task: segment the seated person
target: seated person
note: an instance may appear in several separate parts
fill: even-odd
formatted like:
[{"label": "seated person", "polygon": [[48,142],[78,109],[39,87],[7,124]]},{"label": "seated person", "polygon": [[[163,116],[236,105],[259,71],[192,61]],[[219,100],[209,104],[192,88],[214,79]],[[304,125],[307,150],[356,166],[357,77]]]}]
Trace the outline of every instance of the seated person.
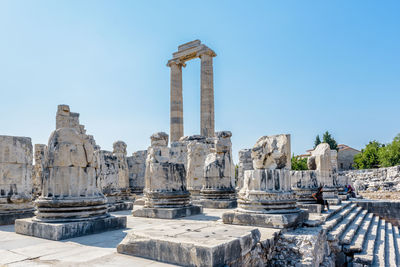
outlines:
[{"label": "seated person", "polygon": [[318,202],[316,203],[322,205],[322,209],[324,212],[324,208],[325,206],[327,207],[327,211],[329,211],[329,204],[326,199],[325,201],[323,198],[323,186],[320,186],[317,191],[317,192],[312,194],[312,197]]}]

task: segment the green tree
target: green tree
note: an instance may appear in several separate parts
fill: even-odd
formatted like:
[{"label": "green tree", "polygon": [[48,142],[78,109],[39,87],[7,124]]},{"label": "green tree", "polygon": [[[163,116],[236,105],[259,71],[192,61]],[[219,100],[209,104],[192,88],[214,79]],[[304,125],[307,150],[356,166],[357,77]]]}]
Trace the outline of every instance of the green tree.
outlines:
[{"label": "green tree", "polygon": [[362,152],[354,156],[354,164],[355,168],[359,169],[378,168],[380,165],[380,157],[379,159],[380,150],[383,146],[382,144],[374,140],[374,141],[369,142],[369,143],[365,148],[360,151]]},{"label": "green tree", "polygon": [[379,157],[380,165],[383,167],[388,167],[398,165],[400,164],[400,134],[398,134],[393,140],[391,143],[381,147],[379,151]]},{"label": "green tree", "polygon": [[337,143],[336,141],[327,130],[323,135],[323,141],[324,143],[328,143],[330,147],[331,150],[337,149]]},{"label": "green tree", "polygon": [[321,142],[320,137],[321,136],[317,135],[315,140],[314,143],[314,148],[316,148]]},{"label": "green tree", "polygon": [[307,158],[301,158],[298,156],[294,156],[294,153],[291,159],[292,170],[308,170],[307,163]]}]

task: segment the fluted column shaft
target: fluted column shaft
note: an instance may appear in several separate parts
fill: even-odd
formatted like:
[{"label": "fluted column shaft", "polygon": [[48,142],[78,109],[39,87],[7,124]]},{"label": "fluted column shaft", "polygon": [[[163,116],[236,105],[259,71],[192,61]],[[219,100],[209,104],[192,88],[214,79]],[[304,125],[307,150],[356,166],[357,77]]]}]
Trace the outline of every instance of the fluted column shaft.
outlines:
[{"label": "fluted column shaft", "polygon": [[211,53],[204,53],[200,55],[201,63],[201,135],[208,137],[213,137],[215,132],[214,127],[214,97],[213,74],[213,59]]},{"label": "fluted column shaft", "polygon": [[170,62],[169,65],[171,69],[170,86],[171,87],[170,92],[170,142],[178,141],[180,137],[184,136],[183,123],[183,108],[182,85],[182,64],[175,62]]}]

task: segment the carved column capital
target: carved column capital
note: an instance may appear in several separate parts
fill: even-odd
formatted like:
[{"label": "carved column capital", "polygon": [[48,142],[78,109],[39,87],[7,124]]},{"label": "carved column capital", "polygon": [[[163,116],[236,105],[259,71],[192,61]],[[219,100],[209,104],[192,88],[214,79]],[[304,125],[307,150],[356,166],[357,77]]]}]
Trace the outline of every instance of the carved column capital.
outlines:
[{"label": "carved column capital", "polygon": [[170,67],[173,65],[176,65],[180,67],[186,67],[186,65],[184,61],[180,59],[172,59],[167,62],[167,66]]},{"label": "carved column capital", "polygon": [[209,48],[207,47],[203,49],[198,52],[197,52],[196,56],[200,58],[200,59],[204,56],[216,57],[216,53],[212,50]]}]

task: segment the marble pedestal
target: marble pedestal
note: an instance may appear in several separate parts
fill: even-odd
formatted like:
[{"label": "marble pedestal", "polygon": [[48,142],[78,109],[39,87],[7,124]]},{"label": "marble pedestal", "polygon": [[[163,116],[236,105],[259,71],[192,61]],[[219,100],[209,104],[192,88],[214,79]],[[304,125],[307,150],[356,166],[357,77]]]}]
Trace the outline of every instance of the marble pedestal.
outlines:
[{"label": "marble pedestal", "polygon": [[68,222],[52,223],[48,222],[36,221],[35,218],[19,219],[15,221],[15,233],[26,235],[53,240],[61,240],[96,233],[124,228],[126,228],[126,223],[127,219],[126,216],[106,216],[103,218],[89,219],[82,221]]}]

